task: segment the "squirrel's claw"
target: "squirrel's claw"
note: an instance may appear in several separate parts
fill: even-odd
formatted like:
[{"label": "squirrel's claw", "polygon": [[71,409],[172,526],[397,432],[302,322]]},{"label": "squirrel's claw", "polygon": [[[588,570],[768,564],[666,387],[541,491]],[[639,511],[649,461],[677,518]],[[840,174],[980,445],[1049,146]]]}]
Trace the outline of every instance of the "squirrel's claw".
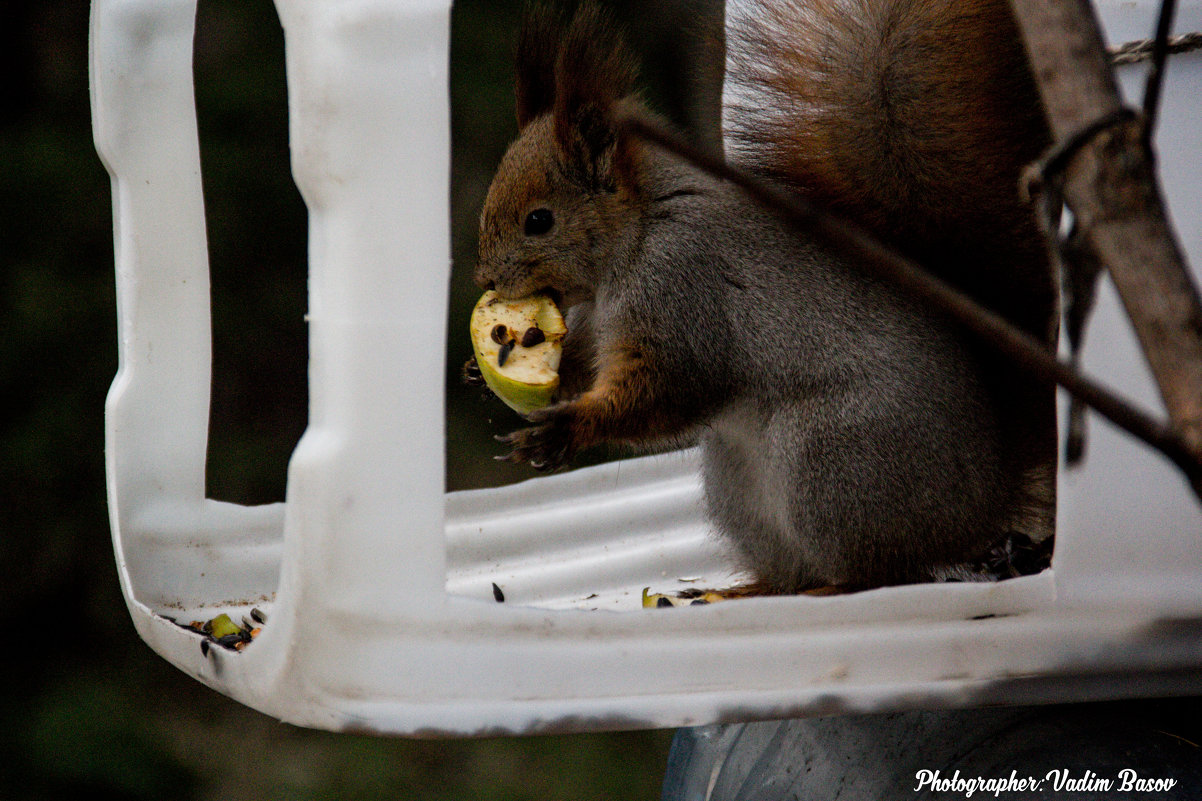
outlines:
[{"label": "squirrel's claw", "polygon": [[516,463],[525,462],[541,472],[549,472],[561,468],[569,462],[575,451],[572,442],[570,416],[562,404],[531,413],[528,418],[537,425],[517,430],[506,435],[496,437],[497,441],[511,446],[511,451],[506,455],[497,457],[498,460]]},{"label": "squirrel's claw", "polygon": [[461,374],[463,383],[469,386],[484,386],[485,382],[483,375],[474,355],[464,363]]}]

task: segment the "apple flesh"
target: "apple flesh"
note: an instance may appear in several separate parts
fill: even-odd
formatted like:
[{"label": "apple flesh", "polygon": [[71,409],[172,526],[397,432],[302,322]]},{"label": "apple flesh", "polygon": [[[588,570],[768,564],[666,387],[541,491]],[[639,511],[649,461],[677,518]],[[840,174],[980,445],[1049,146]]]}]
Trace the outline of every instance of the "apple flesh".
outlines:
[{"label": "apple flesh", "polygon": [[560,311],[547,295],[537,294],[518,299],[503,299],[490,289],[479,299],[471,315],[470,332],[477,365],[487,385],[504,402],[518,413],[524,415],[550,404],[559,385],[558,370],[566,328]]}]

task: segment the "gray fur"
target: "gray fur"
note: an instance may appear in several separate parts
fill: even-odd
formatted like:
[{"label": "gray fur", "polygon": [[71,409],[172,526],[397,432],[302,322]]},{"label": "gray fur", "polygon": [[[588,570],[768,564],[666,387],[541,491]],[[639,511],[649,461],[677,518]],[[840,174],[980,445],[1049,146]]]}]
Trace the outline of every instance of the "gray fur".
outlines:
[{"label": "gray fur", "polygon": [[1018,482],[1005,474],[994,414],[971,354],[949,324],[905,299],[838,256],[804,240],[728,186],[694,175],[684,180],[698,193],[672,200],[669,212],[649,225],[621,276],[598,302],[597,312],[609,322],[599,330],[638,330],[655,337],[667,380],[700,397],[681,400],[683,406],[707,409],[702,436],[705,492],[709,514],[750,575],[776,592],[791,592],[826,584],[866,586],[928,579],[934,569],[971,558],[1001,537],[1006,505]]}]

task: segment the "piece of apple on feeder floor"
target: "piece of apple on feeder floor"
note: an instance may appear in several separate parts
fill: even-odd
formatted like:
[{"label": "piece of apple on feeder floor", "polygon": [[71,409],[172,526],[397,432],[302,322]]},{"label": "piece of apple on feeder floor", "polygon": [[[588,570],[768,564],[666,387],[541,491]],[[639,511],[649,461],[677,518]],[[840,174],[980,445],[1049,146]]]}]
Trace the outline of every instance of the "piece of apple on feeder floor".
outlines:
[{"label": "piece of apple on feeder floor", "polygon": [[503,299],[490,289],[479,299],[471,315],[470,332],[477,365],[486,384],[505,403],[520,414],[525,415],[550,403],[559,385],[558,371],[566,328],[562,315],[553,301],[545,294],[536,294],[518,299]]}]

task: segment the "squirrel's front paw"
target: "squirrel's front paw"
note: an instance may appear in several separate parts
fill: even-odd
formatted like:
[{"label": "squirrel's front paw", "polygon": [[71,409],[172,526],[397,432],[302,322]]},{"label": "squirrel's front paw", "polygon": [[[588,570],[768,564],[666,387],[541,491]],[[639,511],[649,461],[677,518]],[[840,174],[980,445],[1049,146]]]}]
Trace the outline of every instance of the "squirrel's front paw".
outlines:
[{"label": "squirrel's front paw", "polygon": [[485,386],[485,380],[475,357],[474,355],[467,360],[463,366],[461,375],[464,383],[469,386]]},{"label": "squirrel's front paw", "polygon": [[510,453],[496,458],[510,462],[527,462],[536,469],[542,471],[552,471],[565,465],[575,453],[572,438],[572,415],[570,404],[558,404],[531,413],[526,417],[537,425],[515,431],[507,435],[496,437],[498,441],[512,446]]}]

